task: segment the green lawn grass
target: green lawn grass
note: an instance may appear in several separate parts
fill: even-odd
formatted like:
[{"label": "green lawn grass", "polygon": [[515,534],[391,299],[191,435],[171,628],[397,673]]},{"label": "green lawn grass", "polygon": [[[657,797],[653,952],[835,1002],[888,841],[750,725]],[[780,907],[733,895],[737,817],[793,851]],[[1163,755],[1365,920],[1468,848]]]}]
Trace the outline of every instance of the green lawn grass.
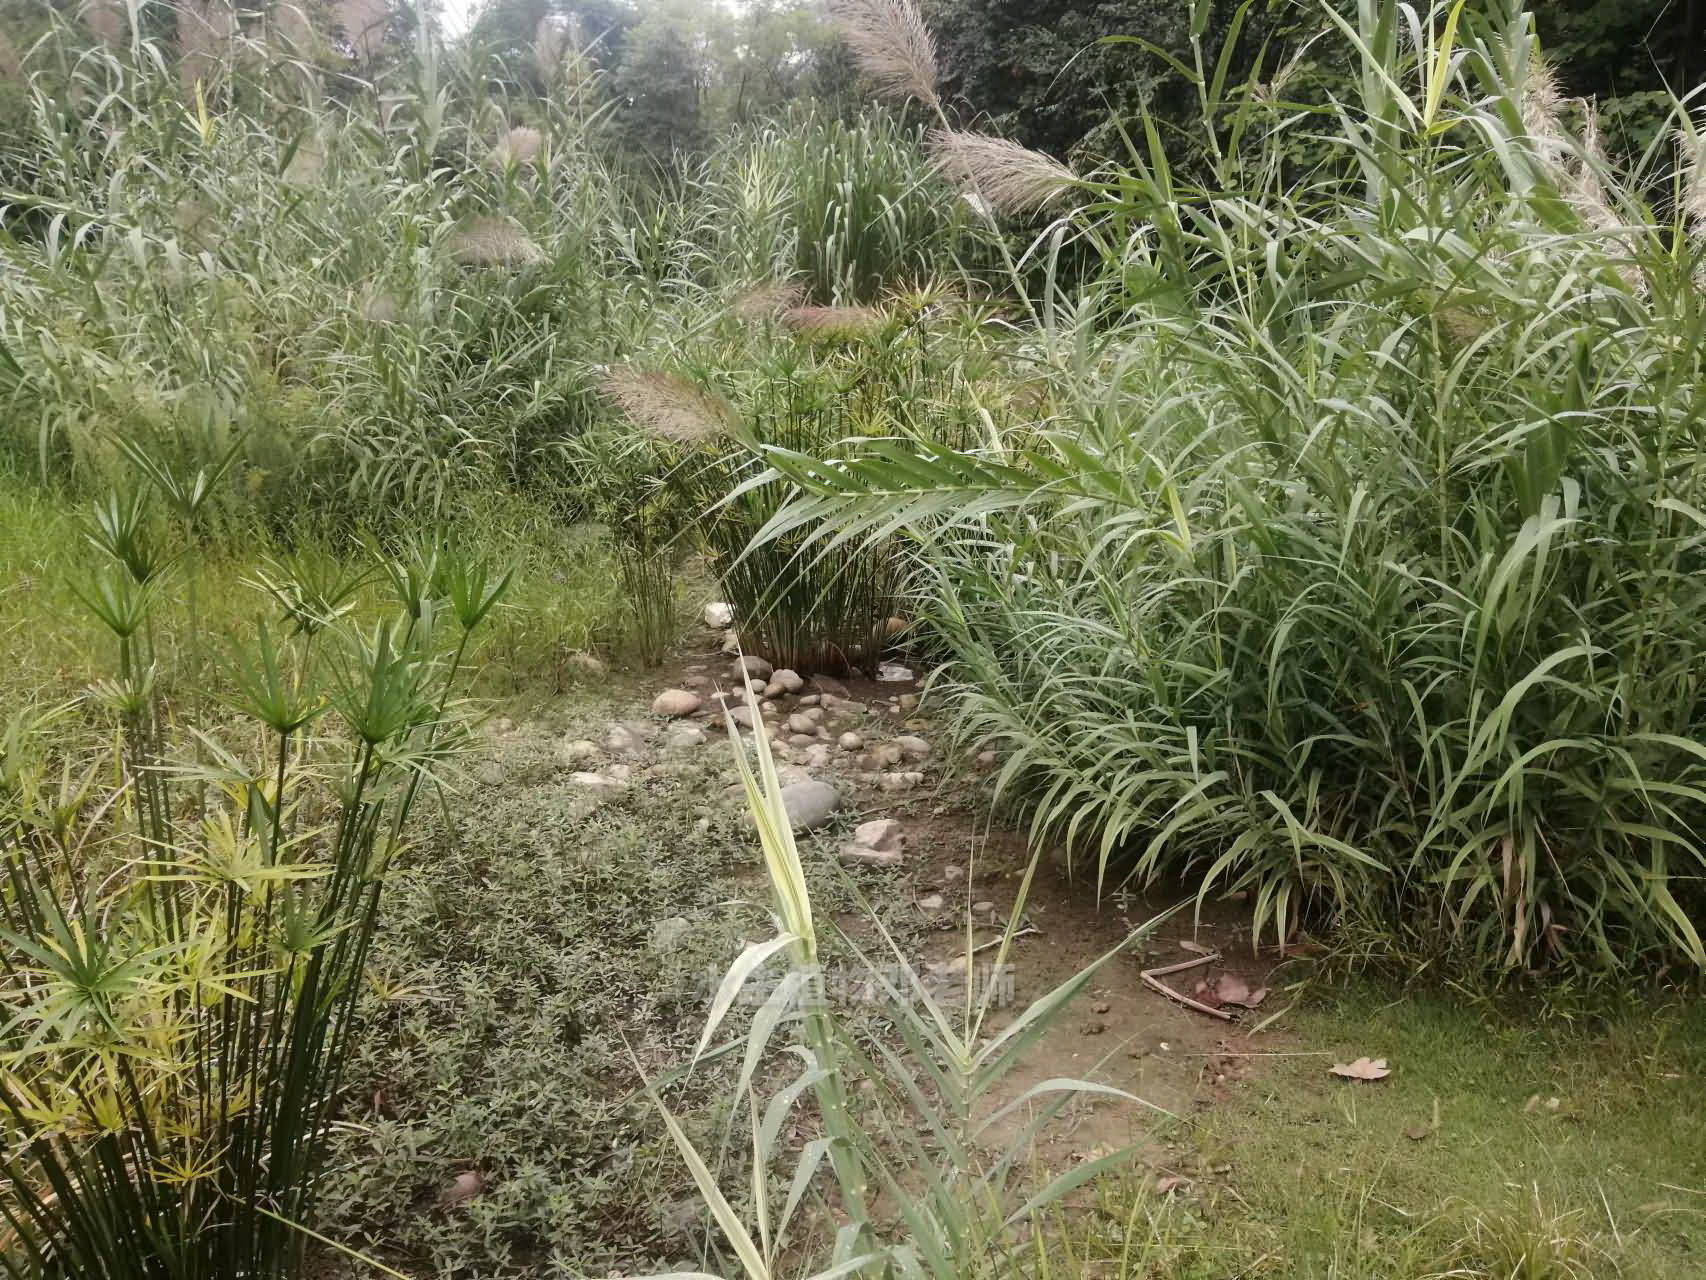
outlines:
[{"label": "green lawn grass", "polygon": [[[447,536],[461,539],[517,569],[515,586],[481,641],[473,691],[497,700],[561,693],[586,672],[585,656],[596,650],[621,656],[628,623],[609,548],[596,529],[559,523],[542,505],[515,494],[493,494],[467,504],[468,514],[441,527]],[[83,536],[90,504],[48,491],[0,470],[0,687],[0,706],[78,697],[92,682],[111,676],[114,660],[110,634],[79,599],[78,590],[101,560]],[[380,615],[387,587],[374,565],[374,554],[356,534],[305,534],[290,547],[253,528],[226,528],[203,550],[190,553],[200,564],[177,563],[156,613],[156,636],[167,648],[161,676],[182,681],[188,647],[199,642],[205,651],[204,692],[218,694],[225,686],[220,655],[251,637],[258,622],[276,623],[282,611],[261,585],[262,578],[281,579],[293,557],[313,557],[367,577],[350,604],[356,618]],[[193,571],[198,583],[193,601],[185,583]]]},{"label": "green lawn grass", "polygon": [[[1133,1182],[1105,1187],[1093,1220],[1061,1225],[1052,1242],[1090,1273],[1197,1278],[1240,1276],[1405,1280],[1444,1275],[1521,1280],[1614,1276],[1658,1279],[1706,1274],[1706,1013],[1678,997],[1632,998],[1615,1012],[1541,1018],[1519,992],[1491,1002],[1437,989],[1400,992],[1356,980],[1347,985],[1313,990],[1283,1022],[1288,1056],[1259,1059],[1233,1100],[1205,1111],[1178,1145],[1189,1180],[1163,1196]],[[1387,1059],[1393,1073],[1380,1082],[1339,1081],[1328,1068],[1364,1056]]]}]

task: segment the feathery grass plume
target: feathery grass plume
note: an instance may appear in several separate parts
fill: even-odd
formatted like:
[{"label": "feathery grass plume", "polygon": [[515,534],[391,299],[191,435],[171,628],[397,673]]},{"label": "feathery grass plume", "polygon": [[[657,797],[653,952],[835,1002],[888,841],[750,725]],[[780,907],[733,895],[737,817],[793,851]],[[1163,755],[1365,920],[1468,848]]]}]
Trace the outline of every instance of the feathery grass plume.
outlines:
[{"label": "feathery grass plume", "polygon": [[386,287],[374,286],[363,292],[359,305],[359,311],[364,320],[374,324],[394,324],[402,317],[402,301],[396,292]]},{"label": "feathery grass plume", "polygon": [[303,140],[296,148],[280,176],[287,185],[297,187],[309,187],[319,185],[324,173],[326,156],[323,142],[318,138],[311,136]]},{"label": "feathery grass plume", "polygon": [[84,24],[95,37],[108,47],[115,47],[123,41],[127,24],[122,0],[90,0],[83,13]]},{"label": "feathery grass plume", "polygon": [[550,85],[559,71],[570,47],[569,29],[565,21],[559,17],[547,16],[540,19],[536,27],[532,53],[535,69],[543,83]]},{"label": "feathery grass plume", "polygon": [[184,198],[173,206],[173,228],[181,241],[206,246],[206,237],[217,229],[214,207],[208,202],[197,198]]},{"label": "feathery grass plume", "polygon": [[936,87],[939,76],[934,39],[912,0],[831,0],[830,14],[861,70],[878,82],[883,91],[902,98],[911,97],[934,109],[940,106]]},{"label": "feathery grass plume", "polygon": [[692,380],[674,373],[618,367],[607,370],[599,382],[602,393],[636,425],[661,438],[684,444],[695,444],[715,438],[725,431],[728,421],[727,410],[711,392]]},{"label": "feathery grass plume", "polygon": [[805,336],[829,338],[853,338],[866,336],[879,327],[886,317],[886,312],[874,306],[796,306],[783,312],[781,318],[790,328]]},{"label": "feathery grass plume", "polygon": [[1038,211],[1077,182],[1074,173],[1053,158],[1007,139],[971,132],[937,129],[930,133],[926,148],[939,172],[951,181],[969,189],[989,207],[1001,212],[1020,213]]},{"label": "feathery grass plume", "polygon": [[1682,210],[1695,236],[1706,238],[1706,134],[1679,129],[1677,136],[1678,147],[1681,154],[1679,166],[1683,181],[1682,198]]},{"label": "feathery grass plume", "polygon": [[381,49],[387,29],[389,16],[386,0],[335,0],[334,10],[345,41],[353,55],[360,61],[371,61]]},{"label": "feathery grass plume", "polygon": [[270,15],[272,29],[288,51],[300,57],[306,57],[312,54],[320,43],[319,34],[305,7],[288,1],[274,6]]},{"label": "feathery grass plume", "polygon": [[237,19],[230,0],[190,0],[178,10],[176,34],[180,60],[178,69],[181,83],[187,92],[197,84],[210,85],[219,76],[232,39],[237,31]]},{"label": "feathery grass plume", "polygon": [[537,129],[525,126],[517,126],[509,130],[497,140],[488,156],[488,162],[493,168],[503,169],[512,165],[526,165],[535,162],[544,150],[544,135]]},{"label": "feathery grass plume", "polygon": [[1521,116],[1524,130],[1537,145],[1543,158],[1551,162],[1569,147],[1568,138],[1561,121],[1567,100],[1562,90],[1555,69],[1543,57],[1536,55],[1530,60],[1521,93]]},{"label": "feathery grass plume", "polygon": [[793,282],[775,281],[758,285],[737,296],[730,306],[731,313],[742,319],[757,320],[771,318],[782,312],[799,306],[803,300],[803,289]]},{"label": "feathery grass plume", "polygon": [[453,235],[450,248],[453,256],[458,262],[472,266],[530,265],[543,261],[546,254],[514,217],[495,215],[481,215],[466,220]]}]

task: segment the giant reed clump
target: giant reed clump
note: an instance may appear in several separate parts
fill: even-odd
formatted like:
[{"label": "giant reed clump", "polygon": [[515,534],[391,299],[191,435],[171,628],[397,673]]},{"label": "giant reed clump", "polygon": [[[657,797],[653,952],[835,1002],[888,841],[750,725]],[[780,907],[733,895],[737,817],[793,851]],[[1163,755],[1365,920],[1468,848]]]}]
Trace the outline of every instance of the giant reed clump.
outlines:
[{"label": "giant reed clump", "polygon": [[[1249,902],[1258,936],[1280,943],[1351,918],[1405,955],[1447,953],[1453,965],[1496,972],[1566,965],[1605,973],[1647,963],[1706,967],[1700,884],[1706,869],[1706,635],[1698,569],[1706,501],[1698,425],[1706,398],[1706,294],[1690,201],[1700,177],[1661,140],[1626,176],[1544,110],[1529,13],[1519,5],[1409,7],[1366,0],[1334,28],[1360,69],[1360,95],[1322,118],[1258,90],[1233,99],[1210,73],[1201,86],[1222,158],[1215,181],[1186,187],[1155,135],[1121,168],[1071,183],[1079,202],[1061,213],[1103,260],[1103,279],[1078,299],[1054,291],[1035,298],[1037,356],[1056,415],[949,451],[923,440],[853,441],[810,460],[771,454],[777,477],[799,493],[765,533],[780,540],[830,523],[844,539],[917,537],[936,635],[952,656],[941,682],[966,737],[1005,752],[999,787],[1030,809],[1037,839],[1064,838],[1100,882],[1178,876]],[[1326,153],[1302,174],[1287,141],[1306,123]],[[1678,106],[1677,127],[1691,143],[1697,125]]]}]

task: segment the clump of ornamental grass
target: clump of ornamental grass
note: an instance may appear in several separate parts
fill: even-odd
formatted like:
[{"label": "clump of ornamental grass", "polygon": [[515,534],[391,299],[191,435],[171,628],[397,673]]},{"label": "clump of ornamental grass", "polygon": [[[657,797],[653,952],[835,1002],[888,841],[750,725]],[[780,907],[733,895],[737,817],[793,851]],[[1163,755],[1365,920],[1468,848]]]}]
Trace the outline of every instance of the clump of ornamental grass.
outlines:
[{"label": "clump of ornamental grass", "polygon": [[601,372],[598,384],[602,397],[620,416],[620,423],[607,423],[558,445],[555,453],[564,467],[567,484],[583,511],[605,529],[616,551],[619,574],[629,609],[627,634],[636,655],[647,667],[662,663],[678,625],[677,566],[691,548],[699,498],[692,482],[706,450],[726,440],[732,423],[732,409],[706,386],[678,373],[616,365]]},{"label": "clump of ornamental grass", "polygon": [[1131,168],[1083,182],[1095,207],[1144,232],[1109,241],[1074,214],[1103,270],[1071,317],[1043,335],[1053,415],[949,448],[901,428],[894,439],[847,437],[833,449],[767,455],[776,482],[795,490],[761,535],[777,542],[828,526],[839,550],[907,535],[918,550],[919,611],[946,660],[937,687],[965,739],[1005,753],[996,789],[1030,812],[1037,840],[1063,840],[1100,885],[1180,878],[1249,903],[1255,939],[1280,945],[1346,922],[1483,975],[1568,967],[1600,976],[1647,964],[1705,968],[1706,610],[1699,569],[1706,475],[1691,459],[1706,380],[1706,331],[1688,171],[1617,173],[1568,127],[1535,55],[1529,13],[1432,12],[1433,51],[1406,46],[1392,9],[1369,2],[1342,25],[1363,72],[1317,170],[1299,172],[1283,144],[1311,116],[1259,93],[1205,106],[1247,143],[1210,182],[1179,188],[1160,140]]},{"label": "clump of ornamental grass", "polygon": [[[78,593],[113,638],[116,666],[87,703],[16,712],[0,734],[0,922],[6,962],[0,981],[0,1213],[5,1273],[35,1280],[182,1280],[301,1274],[354,1011],[386,881],[406,855],[405,824],[422,785],[457,747],[465,717],[453,696],[475,633],[507,590],[509,577],[445,547],[427,547],[384,566],[397,589],[396,613],[362,631],[320,611],[283,637],[263,621],[230,658],[238,723],[199,731],[196,759],[185,759],[164,703],[169,639],[154,627],[156,605],[173,590],[180,563],[159,542],[146,499],[117,495],[98,506],[88,534],[108,562]],[[107,751],[79,749],[75,722],[91,714],[110,723]]]},{"label": "clump of ornamental grass", "polygon": [[[905,573],[898,546],[866,546],[847,556],[820,557],[810,533],[779,541],[755,542],[781,504],[783,496],[775,486],[754,484],[770,451],[811,452],[862,429],[862,395],[879,395],[880,374],[857,393],[807,368],[764,370],[743,390],[737,446],[706,457],[691,475],[703,514],[696,528],[710,567],[740,622],[743,645],[776,665],[802,672],[874,671],[886,642],[885,624],[894,611]],[[818,336],[862,336],[872,327],[861,314],[857,325],[816,329]]]},{"label": "clump of ornamental grass", "polygon": [[[23,53],[26,119],[0,143],[0,201],[11,211],[0,289],[18,375],[5,374],[15,412],[0,433],[0,448],[18,469],[93,491],[112,481],[119,437],[176,450],[211,417],[245,433],[242,479],[223,498],[288,538],[304,516],[338,525],[451,516],[466,494],[541,483],[553,440],[580,431],[595,413],[588,365],[634,347],[629,336],[654,320],[652,284],[637,284],[616,229],[628,225],[630,189],[603,164],[582,81],[518,102],[514,118],[541,136],[537,158],[551,156],[553,182],[507,182],[479,163],[443,165],[452,150],[475,162],[512,121],[478,109],[498,82],[533,84],[525,70],[439,58],[432,38],[391,52],[386,95],[342,95],[334,88],[350,53],[329,37],[313,37],[313,53],[281,59],[279,29],[295,21],[289,6],[260,26],[245,23],[208,53],[210,75],[231,76],[230,92],[207,91],[205,112],[186,105],[172,33],[144,23],[137,57],[126,37],[111,50],[65,16],[44,10],[47,31]],[[91,256],[23,228],[51,207],[122,229],[123,252]],[[184,11],[184,31],[198,32],[230,6]],[[686,309],[714,306],[697,287],[676,293]],[[509,134],[509,150],[532,155],[531,135]],[[373,303],[374,325],[365,310],[381,288],[404,304]],[[682,260],[667,238],[660,256],[669,271]]]},{"label": "clump of ornamental grass", "polygon": [[859,305],[874,301],[897,281],[931,275],[949,262],[974,268],[985,251],[966,208],[936,181],[923,151],[924,131],[886,113],[872,112],[850,121],[826,117],[813,107],[791,109],[786,119],[734,133],[706,163],[698,185],[715,216],[704,229],[722,259],[734,265],[739,279],[788,281],[801,287],[801,301],[817,305]]},{"label": "clump of ornamental grass", "polygon": [[[664,1081],[647,1082],[650,1095],[729,1251],[747,1280],[892,1272],[948,1280],[1005,1276],[1028,1231],[1073,1190],[1135,1159],[1136,1147],[1107,1151],[1040,1184],[1031,1178],[1034,1144],[1066,1107],[1087,1097],[1149,1106],[1133,1094],[1101,1082],[1065,1077],[1045,1079],[998,1106],[992,1093],[1109,960],[1151,934],[1166,915],[1147,921],[1102,957],[1028,1004],[997,1031],[990,1021],[1010,994],[1010,956],[1037,863],[1027,867],[1005,929],[987,964],[967,945],[951,978],[920,972],[862,897],[859,911],[881,944],[873,952],[838,930],[855,966],[844,982],[826,974],[824,942],[828,925],[816,912],[768,741],[759,733],[736,757],[771,892],[776,936],[751,943],[729,967],[713,997],[689,1070],[708,1054],[741,997],[768,968],[781,967],[743,1032],[718,1044],[718,1055],[740,1053],[740,1069],[725,1109],[751,1143],[751,1184],[736,1196],[750,1205],[745,1218],[718,1183],[717,1174],[663,1101]],[[835,1234],[828,1239],[798,1212],[824,1170],[832,1180]],[[873,1041],[839,1006],[849,991],[883,1011],[894,1031]],[[780,1087],[764,1088],[777,1058],[783,1044],[789,1071]],[[747,706],[756,724],[760,707],[749,690]],[[741,741],[731,715],[729,736]]]}]

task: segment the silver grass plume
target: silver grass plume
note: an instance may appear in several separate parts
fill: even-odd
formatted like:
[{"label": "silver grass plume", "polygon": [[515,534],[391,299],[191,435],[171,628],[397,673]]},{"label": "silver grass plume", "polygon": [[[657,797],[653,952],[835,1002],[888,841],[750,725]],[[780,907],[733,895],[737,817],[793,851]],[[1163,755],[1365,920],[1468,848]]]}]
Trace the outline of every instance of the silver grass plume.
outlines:
[{"label": "silver grass plume", "polygon": [[801,306],[790,308],[782,313],[782,319],[789,327],[806,336],[830,338],[849,338],[865,336],[879,327],[886,317],[882,310],[869,306]]},{"label": "silver grass plume", "polygon": [[451,251],[454,258],[465,265],[477,266],[528,265],[543,261],[545,253],[521,225],[513,217],[484,215],[468,219],[460,226],[451,239]]},{"label": "silver grass plume", "polygon": [[176,34],[180,60],[178,69],[181,82],[186,91],[192,90],[197,83],[211,84],[221,73],[237,28],[236,14],[229,0],[189,0],[178,9]]},{"label": "silver grass plume", "polygon": [[987,208],[1002,212],[1021,213],[1039,210],[1077,182],[1073,172],[1051,157],[1006,139],[972,132],[938,129],[930,133],[927,147],[935,168],[951,181],[970,190]]},{"label": "silver grass plume", "polygon": [[937,89],[939,74],[934,39],[912,0],[830,0],[829,13],[861,69],[881,86],[884,92],[902,98],[913,97],[933,110],[940,106]]},{"label": "silver grass plume", "polygon": [[504,169],[512,165],[526,165],[535,162],[543,152],[544,136],[539,130],[525,126],[517,126],[507,131],[494,145],[487,160],[495,168]]},{"label": "silver grass plume", "polygon": [[83,12],[83,20],[86,27],[97,39],[110,48],[118,46],[124,39],[127,25],[123,0],[90,0]]},{"label": "silver grass plume", "polygon": [[1543,159],[1554,160],[1569,144],[1561,121],[1566,100],[1554,68],[1542,57],[1536,54],[1529,62],[1521,93],[1521,115],[1524,131],[1539,147]]},{"label": "silver grass plume", "polygon": [[1583,114],[1583,129],[1578,153],[1561,162],[1565,179],[1563,185],[1565,197],[1589,225],[1599,230],[1610,230],[1620,224],[1619,217],[1610,205],[1599,171],[1608,164],[1600,134],[1597,106],[1590,100],[1582,100],[1580,104]]},{"label": "silver grass plume", "polygon": [[356,58],[365,62],[373,60],[382,48],[390,16],[386,0],[334,0],[334,9],[345,40]]},{"label": "silver grass plume", "polygon": [[1706,239],[1706,132],[1678,130],[1678,144],[1681,152],[1680,169],[1683,181],[1682,196],[1682,210],[1692,233],[1697,238]]},{"label": "silver grass plume", "polygon": [[750,288],[735,298],[730,307],[731,312],[742,319],[757,320],[773,317],[782,312],[799,305],[803,299],[803,293],[799,286],[790,282],[768,282]]},{"label": "silver grass plume", "polygon": [[564,20],[550,16],[542,17],[537,24],[532,52],[535,68],[543,84],[552,84],[561,67],[570,46],[569,28]]},{"label": "silver grass plume", "polygon": [[605,370],[600,382],[600,390],[630,421],[654,435],[680,444],[695,444],[718,437],[727,430],[727,410],[709,391],[686,377],[674,373],[638,370],[624,365]]}]

